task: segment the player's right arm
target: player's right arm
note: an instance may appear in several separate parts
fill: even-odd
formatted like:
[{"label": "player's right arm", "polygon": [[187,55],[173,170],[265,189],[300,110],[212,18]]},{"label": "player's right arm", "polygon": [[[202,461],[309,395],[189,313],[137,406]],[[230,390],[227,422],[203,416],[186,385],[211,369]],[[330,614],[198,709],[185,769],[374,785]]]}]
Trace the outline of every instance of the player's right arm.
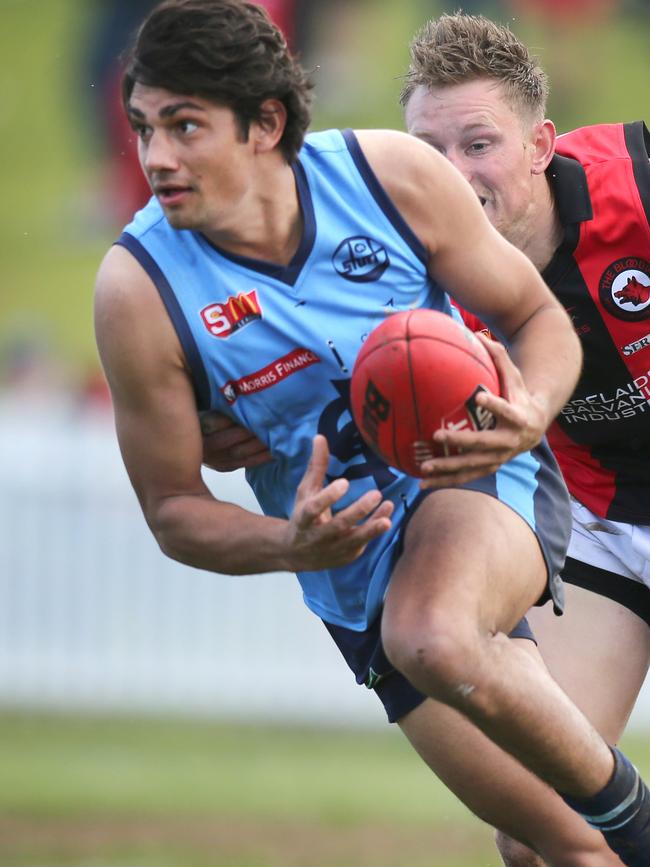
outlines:
[{"label": "player's right arm", "polygon": [[382,497],[374,490],[333,516],[330,509],[347,491],[347,481],[340,479],[324,487],[328,448],[323,438],[317,438],[312,459],[298,492],[291,520],[264,517],[213,497],[201,476],[203,444],[192,384],[181,346],[157,291],[147,274],[125,249],[117,245],[107,253],[97,276],[95,300],[95,327],[99,351],[113,399],[117,434],[124,463],[148,524],[163,551],[172,558],[198,568],[230,574],[243,574],[281,570],[302,571],[338,566],[357,558],[371,539],[389,528],[390,503],[378,505]]}]

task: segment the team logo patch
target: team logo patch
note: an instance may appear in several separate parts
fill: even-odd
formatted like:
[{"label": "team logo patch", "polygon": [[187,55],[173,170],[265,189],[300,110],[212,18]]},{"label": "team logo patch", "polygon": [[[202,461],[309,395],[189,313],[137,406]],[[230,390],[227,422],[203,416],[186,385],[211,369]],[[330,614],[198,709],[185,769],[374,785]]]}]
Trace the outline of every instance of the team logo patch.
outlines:
[{"label": "team logo patch", "polygon": [[214,303],[207,306],[200,311],[201,318],[208,331],[214,336],[220,338],[227,338],[240,329],[254,321],[262,318],[262,312],[255,288],[247,293],[241,293],[236,296],[230,296],[223,302]]},{"label": "team logo patch", "polygon": [[289,353],[279,358],[262,368],[236,380],[230,380],[220,389],[228,403],[234,403],[238,397],[256,393],[277,384],[289,376],[314,364],[320,362],[320,358],[310,350],[303,348],[296,348]]},{"label": "team logo patch", "polygon": [[382,244],[372,238],[363,236],[348,237],[340,243],[332,257],[334,267],[340,276],[349,281],[362,283],[375,281],[379,279],[390,264],[388,253]]},{"label": "team logo patch", "polygon": [[631,256],[619,259],[612,263],[602,275],[599,286],[599,295],[602,303],[607,311],[618,318],[628,321],[635,321],[650,318],[650,263],[642,258]]}]

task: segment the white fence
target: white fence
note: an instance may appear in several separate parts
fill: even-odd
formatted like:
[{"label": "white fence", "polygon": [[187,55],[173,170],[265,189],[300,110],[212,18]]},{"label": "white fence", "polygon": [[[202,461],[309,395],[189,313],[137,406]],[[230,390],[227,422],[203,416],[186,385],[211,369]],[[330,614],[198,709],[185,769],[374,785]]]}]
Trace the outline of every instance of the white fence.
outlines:
[{"label": "white fence", "polygon": [[[295,576],[285,574],[230,578],[185,567],[164,557],[151,537],[123,468],[109,416],[77,415],[69,408],[58,414],[42,407],[33,412],[18,412],[0,409],[0,706],[14,706],[209,713],[223,716],[335,723],[382,723],[383,712],[376,698],[357,685],[320,621],[305,608]],[[209,473],[209,482],[224,499],[256,508],[242,475]]]},{"label": "white fence", "polygon": [[[284,574],[232,578],[191,569],[170,561],[160,553],[145,524],[123,468],[109,417],[75,413],[70,407],[57,412],[40,404],[38,410],[0,408],[0,706],[15,707],[198,713],[227,717],[324,723],[383,724],[383,711],[376,697],[357,685],[319,620],[305,609],[295,577]],[[241,474],[209,474],[209,484],[224,498],[254,509],[254,502]],[[650,696],[646,689],[632,722],[637,727],[650,725]]]}]

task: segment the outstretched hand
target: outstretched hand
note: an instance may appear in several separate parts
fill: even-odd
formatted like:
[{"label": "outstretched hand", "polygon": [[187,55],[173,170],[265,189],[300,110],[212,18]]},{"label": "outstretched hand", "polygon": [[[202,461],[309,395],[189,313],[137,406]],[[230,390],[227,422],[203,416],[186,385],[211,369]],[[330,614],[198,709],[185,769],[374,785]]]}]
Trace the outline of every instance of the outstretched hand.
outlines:
[{"label": "outstretched hand", "polygon": [[546,418],[543,408],[529,392],[519,370],[501,344],[478,332],[476,336],[490,353],[500,380],[501,397],[485,392],[478,393],[476,400],[478,405],[490,411],[496,418],[496,426],[489,430],[439,430],[434,433],[433,439],[445,452],[445,456],[433,458],[422,463],[421,468],[423,479],[421,487],[425,489],[460,485],[480,477],[494,473],[502,465],[520,453],[537,445],[545,434]]},{"label": "outstretched hand", "polygon": [[203,413],[200,420],[203,437],[203,464],[220,472],[230,472],[240,468],[249,469],[260,465],[272,459],[271,453],[264,443],[248,430],[238,424],[228,416],[217,412]]},{"label": "outstretched hand", "polygon": [[362,554],[369,542],[388,530],[391,526],[392,502],[383,500],[380,492],[376,490],[367,492],[354,502],[336,513],[332,511],[333,507],[347,492],[349,485],[347,480],[340,478],[326,485],[325,481],[329,456],[327,441],[321,434],[314,437],[310,462],[298,487],[293,512],[289,521],[287,544],[291,569],[295,571],[310,571],[341,566],[353,561]]}]

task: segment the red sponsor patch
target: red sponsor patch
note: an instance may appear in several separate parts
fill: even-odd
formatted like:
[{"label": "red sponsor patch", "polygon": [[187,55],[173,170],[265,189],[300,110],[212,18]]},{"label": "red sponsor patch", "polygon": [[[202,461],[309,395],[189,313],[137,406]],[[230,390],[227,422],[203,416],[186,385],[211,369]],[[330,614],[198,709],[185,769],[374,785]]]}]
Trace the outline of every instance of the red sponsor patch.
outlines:
[{"label": "red sponsor patch", "polygon": [[238,397],[256,393],[277,384],[289,376],[314,364],[320,362],[320,358],[311,351],[304,348],[296,348],[289,353],[274,361],[264,367],[237,380],[230,380],[220,389],[224,396],[229,403],[234,403]]},{"label": "red sponsor patch", "polygon": [[254,321],[262,318],[262,312],[255,288],[247,293],[241,293],[236,296],[230,296],[223,302],[219,302],[208,305],[199,312],[207,330],[214,336],[220,338],[226,338],[238,330]]}]

